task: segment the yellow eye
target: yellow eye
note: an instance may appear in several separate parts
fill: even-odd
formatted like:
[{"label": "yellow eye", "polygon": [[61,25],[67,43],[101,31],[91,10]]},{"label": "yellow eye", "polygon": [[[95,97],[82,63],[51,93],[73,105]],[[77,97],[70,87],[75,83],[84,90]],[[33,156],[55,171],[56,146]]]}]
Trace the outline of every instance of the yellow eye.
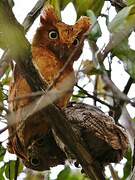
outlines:
[{"label": "yellow eye", "polygon": [[58,32],[54,30],[53,30],[49,32],[49,38],[53,40],[58,39]]},{"label": "yellow eye", "polygon": [[78,46],[80,42],[78,38],[76,38],[73,43],[73,44],[76,48]]}]

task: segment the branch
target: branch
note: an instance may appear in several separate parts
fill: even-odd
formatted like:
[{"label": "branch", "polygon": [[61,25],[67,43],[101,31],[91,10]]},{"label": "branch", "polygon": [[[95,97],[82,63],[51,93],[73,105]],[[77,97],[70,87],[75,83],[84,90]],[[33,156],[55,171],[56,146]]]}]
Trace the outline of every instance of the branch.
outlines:
[{"label": "branch", "polygon": [[108,1],[112,4],[111,5],[115,7],[117,11],[119,11],[125,7],[126,5],[124,1],[125,0],[105,0]]},{"label": "branch", "polygon": [[135,178],[135,168],[134,166],[133,172],[132,172],[130,180],[134,180]]},{"label": "branch", "polygon": [[130,81],[129,80],[126,87],[125,85],[125,88],[123,92],[120,91],[118,87],[114,84],[112,80],[110,79],[109,78],[106,74],[105,72],[104,75],[102,77],[106,85],[112,92],[116,101],[116,106],[114,107],[115,111],[114,117],[112,117],[116,120],[114,121],[117,121],[121,115],[123,106],[126,102],[126,104],[130,103],[133,107],[135,107],[135,103],[133,99],[133,102],[132,99],[131,99],[125,94],[128,93],[128,89],[129,90],[132,83],[131,79],[129,79]]},{"label": "branch", "polygon": [[124,88],[123,93],[127,95],[130,89],[132,84],[134,83],[134,80],[131,76],[128,80],[128,81],[125,87]]},{"label": "branch", "polygon": [[15,171],[14,175],[15,173],[14,180],[17,180],[18,173],[19,171],[19,167],[20,161],[18,157],[17,158],[17,159],[15,163]]},{"label": "branch", "polygon": [[113,180],[120,180],[118,176],[116,171],[114,169],[112,165],[110,163],[109,167]]},{"label": "branch", "polygon": [[43,6],[46,0],[38,0],[38,1],[32,9],[27,15],[22,24],[24,27],[26,33],[34,22],[37,17],[38,17]]},{"label": "branch", "polygon": [[1,102],[0,103],[0,110],[4,110],[7,114],[11,112],[6,108],[6,106],[5,108]]},{"label": "branch", "polygon": [[102,76],[105,83],[108,88],[111,89],[112,93],[113,92],[115,98],[117,98],[124,101],[125,102],[130,103],[130,98],[127,97],[127,95],[120,91],[118,87],[114,84],[112,80],[110,79],[109,78],[105,73],[103,76]]},{"label": "branch", "polygon": [[[117,103],[119,104],[117,105],[121,107],[119,108],[118,106],[115,111],[115,116],[114,117],[116,121],[120,118],[122,111],[123,105],[124,107],[125,101],[123,99],[119,99]],[[124,86],[123,94],[127,95],[133,82],[135,81],[130,77],[125,87]],[[132,103],[132,100],[129,100],[129,103],[133,106],[135,107],[135,102],[133,101]]]},{"label": "branch", "polygon": [[0,134],[1,134],[7,130],[8,128],[8,126],[6,126],[6,127],[0,130]]},{"label": "branch", "polygon": [[94,100],[99,102],[104,105],[105,105],[111,109],[114,108],[112,106],[104,101],[103,101],[95,96],[92,95],[88,93],[88,92],[78,85],[75,86],[77,87],[85,94],[90,98],[94,99]]}]

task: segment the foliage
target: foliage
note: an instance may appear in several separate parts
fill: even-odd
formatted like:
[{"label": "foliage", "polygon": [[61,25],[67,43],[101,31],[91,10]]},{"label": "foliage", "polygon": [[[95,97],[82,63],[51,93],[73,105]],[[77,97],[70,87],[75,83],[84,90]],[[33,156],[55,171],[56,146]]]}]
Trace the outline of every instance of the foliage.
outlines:
[{"label": "foliage", "polygon": [[79,172],[75,172],[71,170],[69,166],[68,166],[63,169],[65,170],[63,170],[58,174],[57,179],[58,180],[64,180],[62,179],[67,180],[88,180],[88,178],[83,175]]}]

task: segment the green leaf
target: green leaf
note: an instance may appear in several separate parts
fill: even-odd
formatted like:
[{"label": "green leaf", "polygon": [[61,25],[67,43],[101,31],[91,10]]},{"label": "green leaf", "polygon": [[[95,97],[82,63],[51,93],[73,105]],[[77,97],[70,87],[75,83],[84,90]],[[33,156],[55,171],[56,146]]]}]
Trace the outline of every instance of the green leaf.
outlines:
[{"label": "green leaf", "polygon": [[112,50],[113,55],[117,56],[119,59],[123,61],[125,66],[124,66],[126,71],[130,74],[133,79],[135,79],[135,61],[134,56],[135,58],[135,50],[131,49],[129,45],[128,44],[128,40],[127,38],[124,40]]},{"label": "green leaf", "polygon": [[18,175],[22,172],[24,167],[22,163],[19,162]]},{"label": "green leaf", "polygon": [[126,7],[124,8],[120,11],[119,12],[112,21],[111,23],[110,21],[108,28],[111,34],[111,38],[107,46],[108,50],[108,51],[120,43],[124,38],[128,37],[133,30],[134,30],[135,26],[135,5],[131,5],[133,6]]},{"label": "green leaf", "polygon": [[10,78],[9,74],[11,71],[10,70],[12,69],[8,68],[4,74],[5,75],[1,82],[2,85],[9,85],[11,81],[11,76]]},{"label": "green leaf", "polygon": [[60,5],[60,4],[59,0],[48,0],[49,3],[54,7],[58,17],[59,17],[60,20],[61,18]]},{"label": "green leaf", "polygon": [[[0,101],[2,106],[3,104],[4,96],[3,95],[3,91],[1,87],[0,88]],[[1,107],[0,109],[1,111]]]},{"label": "green leaf", "polygon": [[57,177],[57,180],[88,180],[88,178],[84,178],[86,177],[79,172],[81,171],[75,171],[75,172],[71,170],[69,166],[66,166],[68,167],[64,167],[66,168],[60,172]]},{"label": "green leaf", "polygon": [[98,69],[95,62],[94,61],[86,60],[82,62],[82,69],[81,70],[84,74],[89,75],[93,75],[102,74],[102,73],[101,69]]},{"label": "green leaf", "polygon": [[5,49],[7,48],[6,44],[4,40],[3,34],[0,30],[0,48],[4,50]]},{"label": "green leaf", "polygon": [[0,161],[3,161],[4,156],[6,152],[6,150],[0,143]]},{"label": "green leaf", "polygon": [[94,0],[74,0],[73,2],[76,10],[77,12],[78,17],[83,16],[81,15],[86,15],[86,11],[88,10],[92,10],[95,14],[97,16],[99,16],[101,12],[102,8],[104,4],[104,0],[96,0],[96,4]]},{"label": "green leaf", "polygon": [[60,0],[60,9],[62,10],[71,2],[73,2],[73,0]]},{"label": "green leaf", "polygon": [[12,0],[8,0],[8,2],[11,8],[14,6],[14,1]]},{"label": "green leaf", "polygon": [[94,0],[93,2],[93,6],[90,8],[89,6],[89,9],[93,10],[93,11],[97,17],[98,16],[101,14],[101,11],[103,7],[105,1],[103,0],[96,0],[96,4]]},{"label": "green leaf", "polygon": [[15,161],[9,161],[5,166],[5,174],[6,178],[11,179],[9,180],[14,180],[15,174]]},{"label": "green leaf", "polygon": [[[8,179],[13,180],[14,180],[15,176],[15,167],[16,161],[12,161],[14,160],[10,161],[8,161],[10,162],[5,165],[5,175]],[[23,168],[23,167],[22,163],[19,163],[18,172],[18,174],[22,172]]]},{"label": "green leaf", "polygon": [[92,10],[88,10],[86,13],[87,16],[90,17],[93,27],[89,35],[89,39],[92,40],[97,41],[98,38],[102,35],[100,26],[98,22],[97,23],[97,18]]},{"label": "green leaf", "polygon": [[124,175],[121,180],[125,180],[128,179],[129,176],[131,171],[131,167],[132,161],[131,156],[132,158],[132,154],[131,150],[127,150],[129,151],[127,152],[125,157],[127,160],[126,164],[125,165],[123,171],[124,169]]},{"label": "green leaf", "polygon": [[3,177],[4,169],[2,166],[0,169],[0,180],[5,180],[4,175]]},{"label": "green leaf", "polygon": [[70,175],[71,171],[70,167],[68,166],[66,167],[65,168],[65,169],[60,172],[57,177],[57,180],[67,180]]},{"label": "green leaf", "polygon": [[128,0],[127,3],[128,6],[135,4],[135,0]]}]

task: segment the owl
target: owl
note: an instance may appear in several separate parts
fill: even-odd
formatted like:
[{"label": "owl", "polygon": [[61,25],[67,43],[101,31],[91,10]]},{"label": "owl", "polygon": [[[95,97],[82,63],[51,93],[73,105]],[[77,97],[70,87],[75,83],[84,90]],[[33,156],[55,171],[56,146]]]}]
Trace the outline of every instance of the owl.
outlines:
[{"label": "owl", "polygon": [[[81,139],[83,143],[83,147],[85,148],[88,153],[90,153],[94,161],[98,162],[101,167],[102,171],[104,170],[104,166],[108,165],[110,163],[118,163],[123,157],[128,148],[129,143],[127,135],[125,129],[115,124],[114,120],[109,116],[106,115],[100,110],[96,107],[81,103],[74,103],[64,109],[63,111],[65,114],[67,120],[73,129],[74,133]],[[49,169],[49,167],[55,166],[59,164],[64,164],[66,159],[71,159],[75,160],[75,156],[71,153],[66,144],[63,143],[57,135],[54,130],[50,130],[46,135],[42,134],[38,134],[29,144],[27,148],[27,156],[29,160],[24,161],[25,166],[32,169],[40,171]]]},{"label": "owl", "polygon": [[[74,54],[70,60],[70,62],[63,71],[60,77],[55,83],[53,87],[55,89],[59,92],[61,92],[61,84],[64,87],[68,85],[67,90],[58,98],[56,98],[55,104],[61,109],[65,108],[72,94],[74,84],[75,80],[75,75],[73,67],[73,63],[78,59],[81,54],[84,41],[85,40],[81,41],[82,37],[84,37],[89,30],[91,23],[89,17],[82,17],[73,25],[68,25],[61,21],[58,17],[54,9],[50,4],[46,4],[43,9],[40,18],[40,26],[37,30],[34,36],[31,49],[32,53],[32,61],[35,67],[38,71],[40,75],[44,82],[50,85],[61,70],[76,47],[78,49]],[[49,159],[38,169],[46,169],[60,163],[55,157],[55,153],[64,156],[60,162],[61,163],[62,163],[65,158],[65,156],[57,146],[49,137],[51,136],[50,134],[51,128],[43,112],[39,112],[33,116],[28,118],[25,122],[21,122],[21,117],[22,109],[31,103],[35,99],[31,97],[23,98],[19,100],[15,101],[10,101],[18,97],[23,97],[27,95],[33,93],[29,85],[25,79],[19,71],[19,70],[16,64],[13,73],[13,79],[10,86],[9,97],[9,110],[12,112],[16,112],[15,119],[15,123],[9,126],[9,136],[8,148],[9,152],[16,154],[17,156],[21,158],[23,162],[28,162],[34,170],[33,163],[37,167],[38,162],[30,159],[28,151],[30,145],[35,139],[39,139],[43,136],[49,144],[52,142],[52,148],[56,146],[56,149],[51,149],[45,150],[45,156]]]}]

